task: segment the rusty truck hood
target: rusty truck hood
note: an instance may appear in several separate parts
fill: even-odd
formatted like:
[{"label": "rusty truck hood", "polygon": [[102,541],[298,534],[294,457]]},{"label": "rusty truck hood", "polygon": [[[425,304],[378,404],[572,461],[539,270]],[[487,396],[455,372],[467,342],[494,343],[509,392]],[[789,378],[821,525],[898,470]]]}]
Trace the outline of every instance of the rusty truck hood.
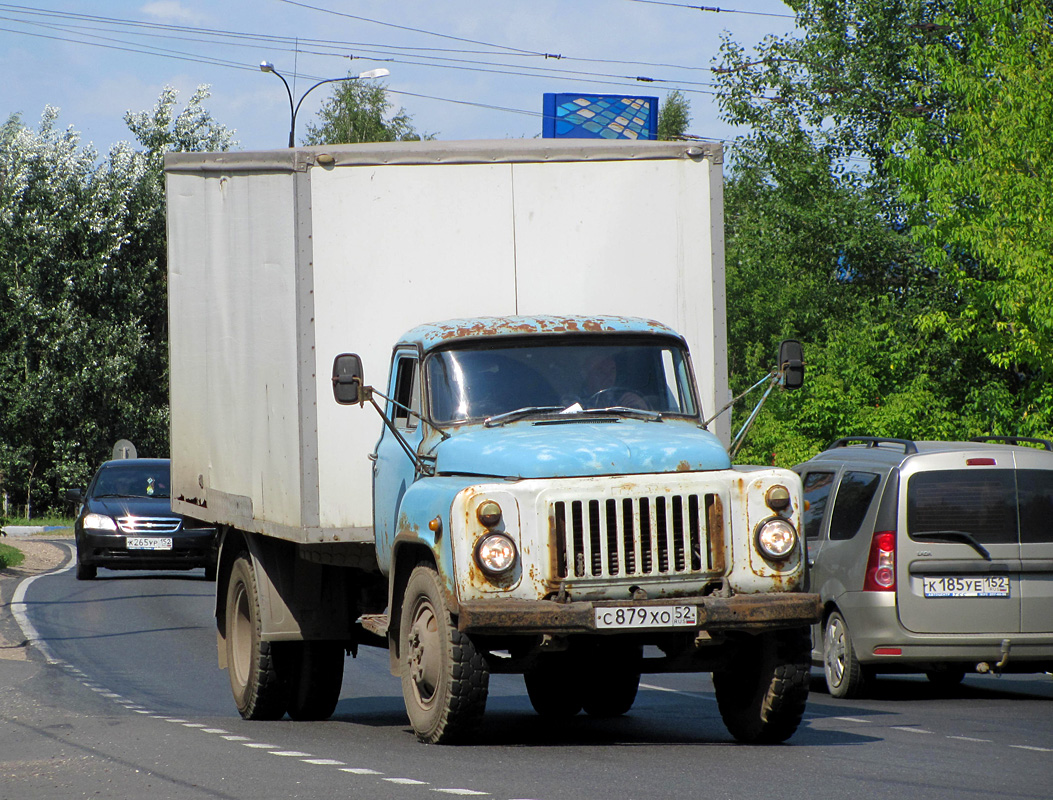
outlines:
[{"label": "rusty truck hood", "polygon": [[622,417],[587,420],[525,420],[497,427],[470,426],[460,429],[434,449],[437,474],[466,474],[508,478],[583,477],[605,475],[621,475],[728,469],[731,465],[729,456],[716,437],[690,420],[648,421]]}]

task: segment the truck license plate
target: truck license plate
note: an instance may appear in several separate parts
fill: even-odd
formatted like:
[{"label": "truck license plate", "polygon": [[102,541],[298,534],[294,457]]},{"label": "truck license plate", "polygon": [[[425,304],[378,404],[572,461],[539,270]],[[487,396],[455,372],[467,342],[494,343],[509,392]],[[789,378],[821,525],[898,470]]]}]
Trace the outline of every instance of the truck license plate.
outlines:
[{"label": "truck license plate", "polygon": [[126,547],[130,550],[172,550],[172,537],[128,537],[126,540]]},{"label": "truck license plate", "polygon": [[595,625],[597,629],[624,629],[686,627],[698,625],[698,610],[696,606],[651,606],[649,607],[616,607],[595,609]]},{"label": "truck license plate", "polygon": [[943,597],[1010,597],[1009,576],[935,576],[923,578],[923,588],[924,596],[928,598]]}]

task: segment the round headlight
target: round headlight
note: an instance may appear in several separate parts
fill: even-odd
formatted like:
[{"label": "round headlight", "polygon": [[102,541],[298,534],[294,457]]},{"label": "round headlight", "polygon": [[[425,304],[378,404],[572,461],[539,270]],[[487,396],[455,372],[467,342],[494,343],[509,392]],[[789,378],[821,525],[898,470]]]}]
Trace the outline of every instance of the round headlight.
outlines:
[{"label": "round headlight", "polygon": [[82,527],[86,529],[104,530],[117,531],[117,526],[115,520],[111,517],[94,513],[89,513],[84,518]]},{"label": "round headlight", "polygon": [[491,528],[499,524],[502,518],[502,510],[498,503],[491,500],[487,500],[480,504],[476,511],[478,520],[486,527]]},{"label": "round headlight", "polygon": [[486,574],[494,576],[505,574],[513,568],[517,561],[517,554],[514,542],[507,535],[496,533],[483,536],[477,544],[475,550],[475,555],[478,565]]},{"label": "round headlight", "polygon": [[789,521],[779,517],[767,519],[758,525],[755,536],[757,547],[766,558],[775,561],[780,561],[788,559],[796,549],[798,541],[797,531]]}]

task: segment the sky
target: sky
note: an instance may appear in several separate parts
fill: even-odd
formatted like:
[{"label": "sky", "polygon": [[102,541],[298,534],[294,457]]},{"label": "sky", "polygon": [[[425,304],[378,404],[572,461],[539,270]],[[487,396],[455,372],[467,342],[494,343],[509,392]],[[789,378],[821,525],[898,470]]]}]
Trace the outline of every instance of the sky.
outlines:
[{"label": "sky", "polygon": [[[678,88],[691,103],[690,133],[707,139],[730,139],[737,132],[720,120],[710,70],[719,54],[722,33],[750,49],[768,35],[783,35],[794,30],[793,12],[779,0],[729,0],[718,8],[675,0],[277,0],[50,0],[17,4],[0,3],[0,115],[19,114],[26,125],[36,128],[46,105],[59,108],[58,126],[78,130],[82,140],[104,154],[115,142],[133,139],[123,120],[125,113],[153,109],[164,86],[176,88],[182,105],[202,83],[211,86],[206,106],[215,120],[234,130],[239,149],[274,149],[287,145],[291,119],[289,97],[279,78],[258,69],[267,60],[288,80],[295,102],[317,81],[385,67],[390,100],[410,115],[415,129],[441,140],[531,138],[541,135],[542,96],[546,91],[647,95],[661,98]],[[307,94],[296,120],[297,142],[331,89],[323,85]]]}]

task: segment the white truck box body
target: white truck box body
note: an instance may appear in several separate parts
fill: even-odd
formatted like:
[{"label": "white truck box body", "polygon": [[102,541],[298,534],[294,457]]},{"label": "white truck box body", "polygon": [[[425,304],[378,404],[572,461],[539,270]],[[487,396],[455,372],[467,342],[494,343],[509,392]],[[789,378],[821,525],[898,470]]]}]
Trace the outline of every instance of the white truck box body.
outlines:
[{"label": "white truck box body", "polygon": [[[375,413],[339,407],[331,397],[333,356],[346,351],[361,354],[367,382],[385,389],[392,347],[403,332],[420,323],[449,318],[522,314],[614,314],[653,318],[679,331],[688,340],[705,413],[712,414],[728,398],[724,282],[721,147],[713,144],[513,140],[488,142],[434,142],[318,147],[254,153],[172,154],[166,160],[168,209],[173,509],[196,518],[302,542],[371,541],[371,461],[382,424]],[[727,416],[714,431],[728,443]]]}]

